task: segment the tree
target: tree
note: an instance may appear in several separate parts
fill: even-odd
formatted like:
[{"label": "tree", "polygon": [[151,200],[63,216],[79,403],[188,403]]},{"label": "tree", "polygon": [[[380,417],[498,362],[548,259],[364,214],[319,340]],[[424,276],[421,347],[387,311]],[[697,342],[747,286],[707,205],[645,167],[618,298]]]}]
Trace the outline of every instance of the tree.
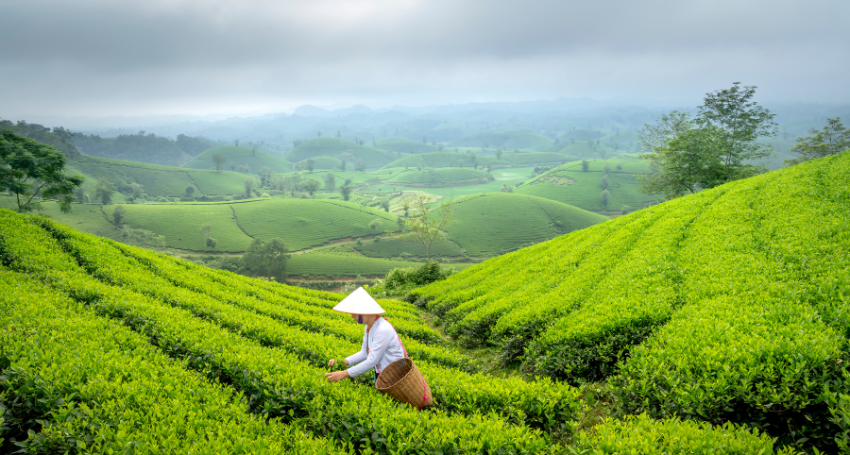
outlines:
[{"label": "tree", "polygon": [[603,171],[606,175],[610,173],[611,168],[610,164],[607,164],[607,162],[604,166]]},{"label": "tree", "polygon": [[221,154],[214,154],[212,157],[213,162],[215,166],[215,170],[220,172],[226,160]]},{"label": "tree", "polygon": [[345,169],[346,171],[347,163],[345,159],[342,159],[340,164],[340,168],[344,173]]},{"label": "tree", "polygon": [[253,178],[250,177],[245,180],[244,185],[245,191],[245,195],[246,199],[251,197],[254,186],[254,182]]},{"label": "tree", "polygon": [[589,170],[589,161],[587,160],[582,160],[581,164],[582,166],[582,171],[584,172],[588,172]]},{"label": "tree", "polygon": [[115,208],[113,212],[113,218],[116,225],[120,227],[121,223],[125,219],[126,211],[122,204],[118,204]]},{"label": "tree", "polygon": [[764,167],[745,163],[771,154],[773,149],[756,141],[761,138],[777,135],[776,124],[772,122],[774,115],[751,100],[754,95],[756,87],[741,86],[737,81],[731,88],[707,94],[694,119],[689,114],[674,111],[661,117],[655,125],[646,125],[640,135],[641,149],[645,152],[641,157],[648,160],[653,173],[638,177],[642,191],[652,194],[662,193],[669,198],[717,186],[735,180],[752,176],[764,171]]},{"label": "tree", "polygon": [[217,245],[217,240],[211,237],[207,237],[205,242],[207,247],[214,249]]},{"label": "tree", "polygon": [[73,192],[74,201],[78,203],[85,203],[89,202],[88,197],[83,188],[83,187],[79,186],[81,187],[76,187]]},{"label": "tree", "polygon": [[621,209],[621,215],[625,215],[631,212],[631,210],[629,206],[628,205],[624,205]]},{"label": "tree", "polygon": [[201,226],[200,232],[201,232],[203,237],[208,238],[210,235],[212,229],[212,225],[209,223],[203,223]]},{"label": "tree", "polygon": [[390,210],[390,206],[389,201],[388,201],[385,200],[380,203],[381,208],[385,210],[385,212],[389,212]]},{"label": "tree", "polygon": [[473,152],[473,153],[470,154],[471,162],[472,162],[472,166],[474,169],[477,168],[478,164],[478,158],[477,154]]},{"label": "tree", "polygon": [[273,181],[275,176],[274,172],[269,166],[264,166],[258,173],[260,180],[260,186],[265,188],[272,186]]},{"label": "tree", "polygon": [[108,205],[112,203],[112,195],[115,193],[116,189],[114,185],[103,178],[99,178],[97,184],[95,193],[95,197],[100,200],[103,205]]},{"label": "tree", "polygon": [[376,219],[371,222],[370,222],[369,226],[372,234],[374,235],[376,231],[376,230],[380,225],[382,220]]},{"label": "tree", "polygon": [[311,158],[306,161],[305,166],[309,173],[313,173],[313,172],[315,165],[315,160]]},{"label": "tree", "polygon": [[836,154],[850,148],[850,130],[842,125],[840,117],[828,119],[822,131],[813,128],[810,132],[811,136],[797,139],[797,143],[791,148],[791,152],[803,155],[801,157],[785,161],[786,164],[791,165],[797,164],[812,159]]},{"label": "tree", "polygon": [[326,174],[324,179],[325,183],[325,189],[328,191],[334,191],[336,187],[336,180],[334,175],[330,173],[329,173],[327,174]]},{"label": "tree", "polygon": [[366,166],[362,159],[358,159],[355,165],[355,170],[359,172],[365,172],[366,170]]},{"label": "tree", "polygon": [[501,159],[503,155],[504,151],[500,148],[497,148],[495,152],[495,155],[497,159]]},{"label": "tree", "polygon": [[44,199],[56,198],[59,202],[60,208],[64,213],[70,212],[75,190],[83,184],[84,176],[68,176],[63,173],[66,162],[66,156],[58,150],[9,131],[1,131],[0,136],[0,191],[8,191],[16,197],[17,211],[23,213],[40,210],[40,203],[34,200],[38,196]]},{"label": "tree", "polygon": [[609,178],[607,174],[605,176],[604,174],[601,180],[601,186],[603,190],[607,190],[609,187]]},{"label": "tree", "polygon": [[185,189],[186,195],[187,197],[191,197],[195,190],[195,187],[191,184],[187,184],[186,188]]},{"label": "tree", "polygon": [[260,239],[254,239],[250,245],[247,253],[243,256],[241,260],[243,267],[255,276],[267,276],[272,277],[277,281],[282,283],[286,281],[286,268],[287,262],[290,256],[289,251],[282,240],[278,238],[274,238],[268,242],[264,242]]},{"label": "tree", "polygon": [[311,198],[315,193],[321,186],[321,182],[314,178],[309,178],[304,184],[305,190],[310,194]]},{"label": "tree", "polygon": [[141,198],[143,195],[143,190],[141,185],[135,182],[134,182],[130,184],[130,185],[132,192],[132,197],[135,198]]},{"label": "tree", "polygon": [[603,206],[607,209],[607,208],[609,201],[609,191],[607,190],[603,190],[601,194],[601,201]]},{"label": "tree", "polygon": [[426,265],[430,263],[430,253],[433,243],[445,240],[447,234],[442,230],[452,223],[453,213],[451,202],[446,202],[440,205],[438,209],[433,209],[429,206],[431,198],[422,194],[417,194],[407,199],[404,203],[406,208],[410,208],[413,212],[407,222],[407,230],[390,236],[400,240],[417,240],[426,248]]},{"label": "tree", "polygon": [[349,201],[351,192],[352,192],[352,188],[346,185],[340,188],[340,192],[342,196],[344,201]]},{"label": "tree", "polygon": [[507,193],[512,193],[513,189],[514,188],[507,185],[508,184],[503,184],[502,189],[501,187],[500,192]]}]

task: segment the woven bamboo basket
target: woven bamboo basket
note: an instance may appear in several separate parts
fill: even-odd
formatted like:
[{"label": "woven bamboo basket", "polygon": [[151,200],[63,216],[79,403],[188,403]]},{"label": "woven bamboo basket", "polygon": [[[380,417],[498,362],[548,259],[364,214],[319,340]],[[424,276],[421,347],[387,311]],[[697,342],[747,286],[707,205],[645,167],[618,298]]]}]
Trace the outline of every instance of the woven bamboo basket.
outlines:
[{"label": "woven bamboo basket", "polygon": [[410,404],[418,409],[421,409],[434,403],[431,391],[419,369],[410,358],[403,358],[392,363],[384,369],[378,377],[376,388],[380,391],[389,395],[401,402]]}]

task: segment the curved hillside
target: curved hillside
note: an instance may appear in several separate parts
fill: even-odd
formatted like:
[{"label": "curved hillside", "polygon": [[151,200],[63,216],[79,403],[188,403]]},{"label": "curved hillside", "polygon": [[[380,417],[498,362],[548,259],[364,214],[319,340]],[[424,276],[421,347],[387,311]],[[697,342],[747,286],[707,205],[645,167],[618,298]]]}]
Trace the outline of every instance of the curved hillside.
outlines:
[{"label": "curved hillside", "polygon": [[459,140],[451,144],[451,146],[466,147],[476,147],[495,148],[499,147],[510,150],[519,149],[533,149],[552,146],[553,142],[551,139],[532,133],[478,133],[465,136]]},{"label": "curved hillside", "polygon": [[[619,214],[625,205],[632,211],[651,205],[663,198],[659,195],[648,195],[640,191],[637,176],[650,171],[648,163],[644,160],[629,156],[606,160],[589,160],[588,171],[582,171],[582,161],[576,161],[565,164],[544,173],[516,188],[514,193],[538,196],[599,213]],[[607,189],[609,197],[607,205],[603,203],[602,194],[605,165],[609,167]]]},{"label": "curved hillside", "polygon": [[594,157],[613,156],[620,152],[601,144],[592,145],[588,142],[581,141],[570,144],[561,149],[558,153],[578,157]]},{"label": "curved hillside", "polygon": [[386,183],[408,185],[419,185],[433,187],[439,187],[465,185],[480,183],[485,183],[489,181],[489,177],[486,172],[471,169],[457,168],[440,168],[436,169],[429,169],[420,171],[415,169],[403,170],[391,176]]},{"label": "curved hillside", "polygon": [[244,175],[227,171],[219,172],[189,169],[123,160],[85,156],[81,156],[70,162],[69,169],[80,173],[88,177],[84,183],[84,189],[93,198],[98,178],[103,178],[114,184],[134,182],[140,184],[147,195],[154,197],[164,196],[171,197],[185,196],[187,185],[191,184],[204,195],[241,194],[244,190]]},{"label": "curved hillside", "polygon": [[353,167],[358,159],[362,159],[367,168],[380,168],[402,156],[399,152],[392,152],[361,146],[349,141],[336,138],[324,137],[306,141],[286,154],[288,161],[297,162],[312,158],[314,159],[324,156],[331,157],[341,160],[346,160],[348,165]]},{"label": "curved hillside", "polygon": [[237,170],[240,166],[248,166],[252,174],[256,174],[264,167],[268,166],[276,173],[290,172],[292,169],[292,164],[285,160],[281,159],[260,151],[253,151],[251,148],[231,146],[222,146],[206,150],[202,153],[187,163],[183,165],[183,168],[197,169],[215,169],[215,164],[212,157],[217,154],[222,156],[227,160],[223,166],[223,170],[231,170],[231,162]]},{"label": "curved hillside", "polygon": [[847,347],[850,328],[850,151],[677,199],[476,265],[447,279],[417,291],[411,296],[444,319],[448,332],[468,343],[499,345],[505,360],[522,362],[524,370],[576,383],[606,379],[617,403],[627,412],[646,412],[655,417],[675,416],[717,423],[731,421],[762,428],[785,444],[804,438],[831,453],[850,432],[850,401]]},{"label": "curved hillside", "polygon": [[[309,158],[295,163],[293,169],[307,169],[308,160],[312,159],[314,169],[331,170],[335,170],[339,169],[341,165],[341,161],[335,158],[324,156],[318,156],[314,158]],[[347,163],[347,169],[354,169],[354,163]]]},{"label": "curved hillside", "polygon": [[528,245],[547,240],[565,233],[584,228],[608,220],[606,217],[563,204],[536,197],[506,193],[485,193],[466,197],[453,201],[452,206],[456,223],[447,228],[448,238],[462,247],[470,256],[485,256],[496,255]]},{"label": "curved hillside", "polygon": [[386,138],[382,138],[375,141],[375,147],[380,149],[389,151],[416,154],[427,153],[436,151],[436,147],[429,144],[426,144],[401,137],[388,137]]},{"label": "curved hillside", "polygon": [[[430,168],[459,167],[472,167],[473,163],[471,154],[448,152],[432,152],[408,156],[395,160],[383,167],[386,168],[403,168],[407,167],[412,168],[419,166]],[[491,164],[495,161],[494,157],[476,155],[476,159],[479,166],[484,166]]]}]

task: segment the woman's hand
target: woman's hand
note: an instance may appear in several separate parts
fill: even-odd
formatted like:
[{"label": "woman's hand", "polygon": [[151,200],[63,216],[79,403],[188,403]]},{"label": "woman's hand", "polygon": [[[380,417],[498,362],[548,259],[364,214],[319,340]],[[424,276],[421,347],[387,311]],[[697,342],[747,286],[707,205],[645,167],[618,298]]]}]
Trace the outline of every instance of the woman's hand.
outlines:
[{"label": "woman's hand", "polygon": [[[330,359],[328,363],[328,367],[333,367],[335,364],[336,360],[334,359]],[[348,360],[344,360],[343,365],[345,366],[349,366],[349,364]]]},{"label": "woman's hand", "polygon": [[325,373],[324,377],[331,382],[337,382],[341,380],[349,377],[348,370],[344,370],[336,372]]}]

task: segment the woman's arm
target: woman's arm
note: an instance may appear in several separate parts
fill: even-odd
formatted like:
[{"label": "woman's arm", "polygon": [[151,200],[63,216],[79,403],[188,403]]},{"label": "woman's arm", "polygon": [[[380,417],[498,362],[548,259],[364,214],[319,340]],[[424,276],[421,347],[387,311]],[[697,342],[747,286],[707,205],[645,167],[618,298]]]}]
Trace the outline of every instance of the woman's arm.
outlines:
[{"label": "woman's arm", "polygon": [[374,334],[368,354],[363,360],[347,370],[350,377],[355,377],[375,367],[384,355],[388,347],[393,336],[395,336],[394,332],[380,331]]}]

